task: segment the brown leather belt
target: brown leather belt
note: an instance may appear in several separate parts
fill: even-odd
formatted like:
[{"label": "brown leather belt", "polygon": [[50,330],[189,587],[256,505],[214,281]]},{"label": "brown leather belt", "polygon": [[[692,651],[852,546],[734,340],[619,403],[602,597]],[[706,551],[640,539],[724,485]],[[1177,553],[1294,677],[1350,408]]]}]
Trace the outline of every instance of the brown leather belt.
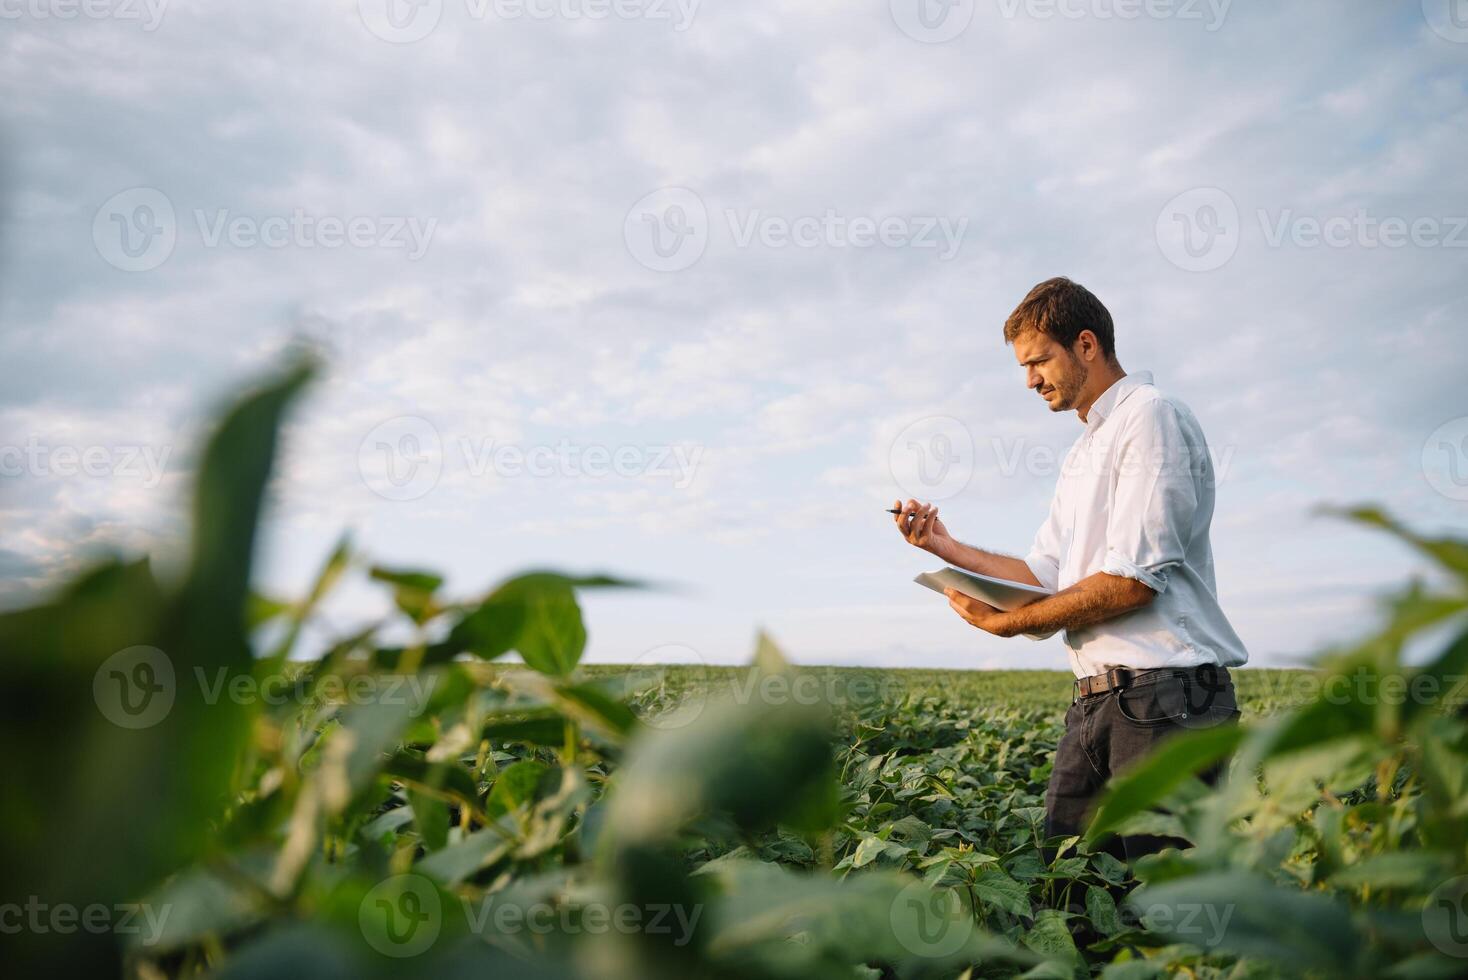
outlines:
[{"label": "brown leather belt", "polygon": [[1119,667],[1100,674],[1077,678],[1074,682],[1074,699],[1128,687],[1138,678],[1145,675],[1161,672],[1176,674],[1180,676],[1192,676],[1203,670],[1226,681],[1230,678],[1227,669],[1217,665],[1208,664],[1200,667],[1135,669]]},{"label": "brown leather belt", "polygon": [[1074,683],[1075,698],[1085,697],[1128,686],[1139,671],[1134,671],[1128,668],[1114,668],[1104,673],[1077,678]]}]

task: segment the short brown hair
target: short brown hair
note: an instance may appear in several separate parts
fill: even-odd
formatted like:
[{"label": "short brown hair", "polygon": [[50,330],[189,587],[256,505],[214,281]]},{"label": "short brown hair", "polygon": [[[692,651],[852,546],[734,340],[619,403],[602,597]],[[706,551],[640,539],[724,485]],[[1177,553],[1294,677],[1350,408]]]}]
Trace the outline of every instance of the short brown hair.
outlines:
[{"label": "short brown hair", "polygon": [[1096,337],[1107,360],[1115,360],[1113,323],[1110,313],[1097,297],[1083,286],[1065,277],[1056,277],[1044,281],[1033,287],[1003,324],[1006,344],[1013,344],[1018,337],[1027,331],[1034,330],[1052,338],[1069,350],[1083,331],[1090,330]]}]

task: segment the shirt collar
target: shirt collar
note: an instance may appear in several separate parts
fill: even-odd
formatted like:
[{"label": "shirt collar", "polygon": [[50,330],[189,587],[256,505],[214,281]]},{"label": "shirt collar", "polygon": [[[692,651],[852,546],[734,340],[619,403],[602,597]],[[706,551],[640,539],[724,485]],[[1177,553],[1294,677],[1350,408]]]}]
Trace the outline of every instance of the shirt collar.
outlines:
[{"label": "shirt collar", "polygon": [[1128,374],[1115,382],[1101,394],[1089,409],[1086,422],[1087,429],[1093,429],[1100,425],[1127,396],[1139,386],[1153,384],[1153,374],[1149,371],[1136,371]]}]

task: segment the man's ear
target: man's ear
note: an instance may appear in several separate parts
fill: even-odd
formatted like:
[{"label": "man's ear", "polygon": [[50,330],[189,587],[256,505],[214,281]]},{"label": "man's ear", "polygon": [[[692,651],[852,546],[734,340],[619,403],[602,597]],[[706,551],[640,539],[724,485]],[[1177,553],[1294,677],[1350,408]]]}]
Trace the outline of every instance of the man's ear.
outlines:
[{"label": "man's ear", "polygon": [[1093,332],[1088,329],[1080,332],[1075,343],[1075,353],[1082,361],[1091,362],[1101,356],[1101,348],[1099,340]]}]

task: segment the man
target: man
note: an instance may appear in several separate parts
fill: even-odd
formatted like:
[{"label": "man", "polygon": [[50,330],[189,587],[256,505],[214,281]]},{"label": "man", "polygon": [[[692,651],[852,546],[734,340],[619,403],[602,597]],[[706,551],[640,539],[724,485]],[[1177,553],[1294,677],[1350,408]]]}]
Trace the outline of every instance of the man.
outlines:
[{"label": "man", "polygon": [[[1182,728],[1234,722],[1239,714],[1227,668],[1247,662],[1247,652],[1218,605],[1208,527],[1214,510],[1214,474],[1202,430],[1187,406],[1155,388],[1149,372],[1125,373],[1115,355],[1112,316],[1090,291],[1063,277],[1036,285],[1005,322],[1004,331],[1031,388],[1056,412],[1074,410],[1086,428],[1065,458],[1048,517],[1024,560],[961,544],[949,534],[932,505],[898,501],[897,525],[907,540],[952,565],[978,573],[1043,586],[1056,594],[1006,612],[948,589],[951,607],[969,624],[998,636],[1028,635],[1041,639],[1063,629],[1076,682],[1046,796],[1046,836],[1081,834],[1096,796],[1110,776],[1146,756],[1160,740]],[[1166,838],[1132,837],[1115,846],[1129,860],[1171,843]]]}]

